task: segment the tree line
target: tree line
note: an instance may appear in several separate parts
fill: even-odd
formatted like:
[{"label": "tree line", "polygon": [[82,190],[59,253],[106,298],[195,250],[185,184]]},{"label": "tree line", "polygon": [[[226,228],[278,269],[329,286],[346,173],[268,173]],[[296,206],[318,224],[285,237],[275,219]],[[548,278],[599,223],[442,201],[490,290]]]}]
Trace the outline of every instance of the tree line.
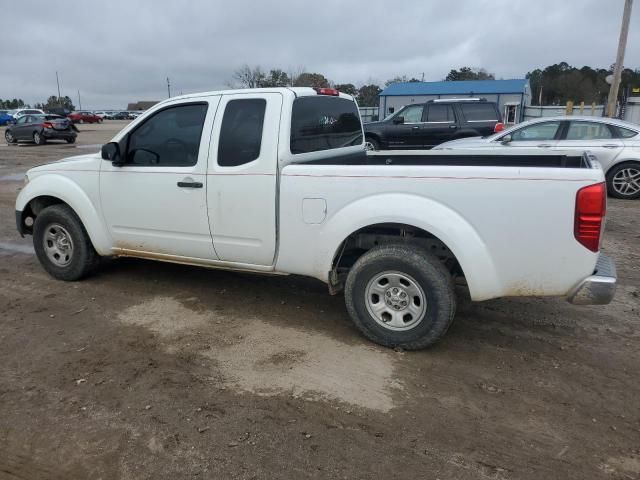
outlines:
[{"label": "tree line", "polygon": [[[532,100],[533,105],[562,105],[569,101],[601,104],[606,103],[609,87],[605,79],[613,73],[613,67],[596,69],[586,66],[578,69],[564,62],[541,69],[536,69],[527,73],[524,77],[530,80]],[[332,87],[356,97],[360,106],[378,106],[378,96],[384,87],[374,84],[365,84],[357,87],[352,83],[334,83],[322,74],[306,72],[301,67],[295,72],[286,72],[281,69],[264,70],[259,66],[252,67],[245,65],[235,72],[229,85],[235,88],[280,87],[285,86]],[[452,70],[445,76],[445,81],[479,80],[495,80],[495,75],[482,68],[465,66]],[[619,93],[620,100],[627,96],[631,86],[640,87],[640,69],[625,68],[622,73],[621,87]],[[404,75],[395,77],[383,83],[385,87],[397,82],[420,82],[417,78]]]},{"label": "tree line", "polygon": [[45,103],[35,103],[32,108],[31,104],[27,104],[21,99],[4,100],[0,98],[0,108],[5,109],[34,108],[46,111],[54,109],[60,110],[61,109],[69,111],[74,111],[75,107],[70,97],[66,96],[58,98],[57,96],[50,96]]}]

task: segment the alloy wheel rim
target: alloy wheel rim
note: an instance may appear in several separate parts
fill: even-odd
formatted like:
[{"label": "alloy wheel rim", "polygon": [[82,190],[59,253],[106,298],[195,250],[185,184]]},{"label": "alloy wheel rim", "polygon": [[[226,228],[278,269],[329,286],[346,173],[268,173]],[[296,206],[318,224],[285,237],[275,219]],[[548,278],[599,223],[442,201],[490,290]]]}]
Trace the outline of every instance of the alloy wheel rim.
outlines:
[{"label": "alloy wheel rim", "polygon": [[365,143],[365,150],[370,151],[374,151],[375,149],[374,145],[371,142],[367,141]]},{"label": "alloy wheel rim", "polygon": [[13,141],[13,137],[11,133],[7,131],[5,134],[5,138],[7,141],[9,143]]},{"label": "alloy wheel rim", "polygon": [[405,331],[416,327],[424,319],[427,309],[426,295],[420,285],[410,275],[396,271],[386,271],[377,275],[369,281],[365,290],[365,303],[369,313],[377,323],[387,329],[395,331]]},{"label": "alloy wheel rim", "polygon": [[34,139],[36,143],[40,143],[40,134],[36,132],[34,135]]},{"label": "alloy wheel rim", "polygon": [[65,228],[59,224],[53,223],[46,227],[43,239],[43,246],[48,259],[55,265],[59,267],[66,267],[73,260],[74,246],[73,241],[71,236]]},{"label": "alloy wheel rim", "polygon": [[628,196],[636,194],[640,192],[640,169],[632,167],[627,167],[617,172],[612,181],[613,188],[619,195]]}]

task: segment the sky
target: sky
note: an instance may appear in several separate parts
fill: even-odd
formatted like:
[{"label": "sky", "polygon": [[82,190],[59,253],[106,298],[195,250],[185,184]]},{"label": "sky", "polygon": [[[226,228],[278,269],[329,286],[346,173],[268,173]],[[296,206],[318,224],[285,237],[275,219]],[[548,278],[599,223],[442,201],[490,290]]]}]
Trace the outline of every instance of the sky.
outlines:
[{"label": "sky", "polygon": [[[44,102],[51,95],[57,95],[56,70],[59,75],[62,95],[69,95],[77,106],[79,90],[83,109],[126,108],[126,103],[141,100],[161,100],[168,97],[166,79],[170,78],[172,95],[226,88],[235,70],[244,64],[294,71],[321,72],[334,83],[381,84],[392,77],[405,75],[428,81],[442,80],[451,69],[466,66],[484,68],[499,78],[523,78],[528,71],[563,61],[575,66],[609,67],[615,59],[624,0],[350,0],[313,2],[290,0],[221,1],[213,0],[95,0],[69,1],[11,0],[3,8],[3,32],[0,44],[0,98],[21,98],[28,103]],[[636,2],[632,15],[625,63],[627,67],[640,68],[640,2]]]}]

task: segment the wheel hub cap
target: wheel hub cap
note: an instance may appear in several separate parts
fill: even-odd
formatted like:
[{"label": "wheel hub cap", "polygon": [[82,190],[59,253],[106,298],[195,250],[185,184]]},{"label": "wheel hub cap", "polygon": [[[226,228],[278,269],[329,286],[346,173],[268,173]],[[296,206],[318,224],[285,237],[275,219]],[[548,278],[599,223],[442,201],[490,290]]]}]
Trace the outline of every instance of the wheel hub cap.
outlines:
[{"label": "wheel hub cap", "polygon": [[63,267],[67,265],[71,262],[73,255],[74,247],[72,239],[69,233],[65,228],[58,224],[51,224],[46,228],[43,243],[44,250],[49,260],[57,266]]},{"label": "wheel hub cap", "polygon": [[640,169],[632,168],[624,168],[615,175],[613,179],[613,187],[620,195],[633,195],[640,192]]},{"label": "wheel hub cap", "polygon": [[402,272],[388,271],[374,276],[368,284],[365,291],[366,299],[365,303],[368,311],[377,323],[388,329],[396,331],[408,330],[415,327],[423,320],[427,308],[426,295],[418,283],[410,276]]}]

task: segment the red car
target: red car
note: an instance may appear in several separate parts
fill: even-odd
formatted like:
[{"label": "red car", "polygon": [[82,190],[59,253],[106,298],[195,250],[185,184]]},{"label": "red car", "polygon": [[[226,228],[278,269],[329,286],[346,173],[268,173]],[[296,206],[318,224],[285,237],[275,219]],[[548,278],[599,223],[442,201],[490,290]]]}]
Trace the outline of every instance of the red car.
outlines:
[{"label": "red car", "polygon": [[79,112],[74,112],[68,115],[68,118],[74,123],[102,123],[103,119],[96,115],[91,112],[85,111],[77,111]]}]

